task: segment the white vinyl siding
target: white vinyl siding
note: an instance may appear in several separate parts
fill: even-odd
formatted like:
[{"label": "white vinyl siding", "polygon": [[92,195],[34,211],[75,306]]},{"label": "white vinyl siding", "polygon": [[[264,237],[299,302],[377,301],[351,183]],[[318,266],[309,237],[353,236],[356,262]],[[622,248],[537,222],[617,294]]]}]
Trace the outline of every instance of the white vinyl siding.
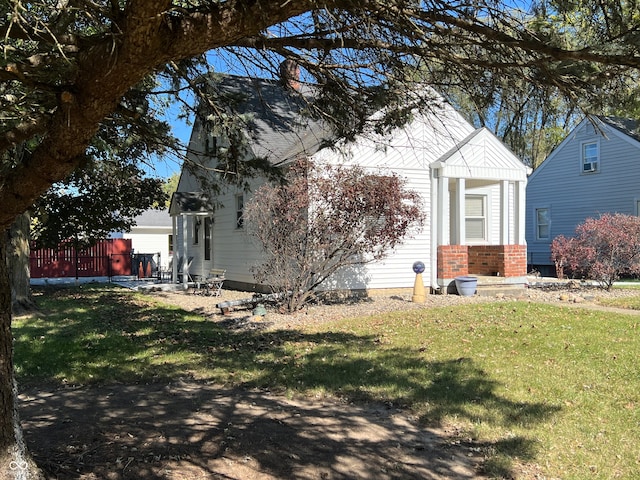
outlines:
[{"label": "white vinyl siding", "polygon": [[[427,221],[422,230],[405,239],[403,243],[390,252],[387,258],[370,264],[344,269],[332,278],[333,284],[326,287],[365,289],[403,288],[412,287],[415,281],[415,274],[412,269],[413,263],[418,260],[423,261],[426,267],[422,277],[426,280],[430,278],[431,270],[429,261],[431,257],[430,227]],[[423,206],[428,212],[430,204],[430,180],[428,170],[424,169],[409,170],[405,169],[402,173],[407,180],[407,188],[416,191],[420,191],[424,202]],[[375,173],[380,174],[380,170],[375,169]]]},{"label": "white vinyl siding", "polygon": [[[211,268],[222,268],[227,270],[226,278],[235,281],[249,283],[255,282],[251,269],[261,260],[262,254],[255,240],[251,239],[244,228],[237,228],[238,216],[238,198],[243,198],[243,203],[250,201],[250,193],[245,196],[230,189],[230,191],[219,195],[216,199],[222,203],[222,208],[216,209],[215,215],[212,241],[213,245],[213,264]],[[263,183],[259,177],[251,180],[250,190],[254,191]]]}]

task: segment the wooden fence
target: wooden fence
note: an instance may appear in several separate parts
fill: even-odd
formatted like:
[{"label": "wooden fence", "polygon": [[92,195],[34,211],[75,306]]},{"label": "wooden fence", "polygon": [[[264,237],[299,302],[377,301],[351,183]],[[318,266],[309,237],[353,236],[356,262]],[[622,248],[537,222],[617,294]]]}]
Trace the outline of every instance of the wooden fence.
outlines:
[{"label": "wooden fence", "polygon": [[30,260],[31,278],[45,278],[111,276],[132,275],[132,239],[106,239],[89,248],[76,251],[72,242],[65,242],[57,248],[31,250]]}]

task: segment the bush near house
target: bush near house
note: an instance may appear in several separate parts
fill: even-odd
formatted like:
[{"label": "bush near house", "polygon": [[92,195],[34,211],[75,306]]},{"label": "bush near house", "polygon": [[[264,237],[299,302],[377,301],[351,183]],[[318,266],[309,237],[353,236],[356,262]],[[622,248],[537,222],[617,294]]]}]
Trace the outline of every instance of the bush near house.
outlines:
[{"label": "bush near house", "polygon": [[577,226],[574,237],[565,237],[561,235],[555,238],[551,245],[552,258],[555,264],[558,278],[564,278],[566,274],[598,281],[603,288],[610,289],[614,282],[626,275],[640,275],[640,217],[621,214],[602,214],[599,218],[587,218],[584,223]]},{"label": "bush near house", "polygon": [[406,182],[395,174],[386,175],[369,173],[359,167],[319,165],[309,161],[300,161],[289,167],[284,184],[262,186],[246,206],[244,216],[248,230],[257,240],[264,253],[266,260],[254,268],[254,276],[258,282],[267,285],[278,294],[284,309],[290,312],[298,310],[315,297],[317,289],[341,268],[379,260],[424,223],[424,211],[420,194],[406,188]]}]

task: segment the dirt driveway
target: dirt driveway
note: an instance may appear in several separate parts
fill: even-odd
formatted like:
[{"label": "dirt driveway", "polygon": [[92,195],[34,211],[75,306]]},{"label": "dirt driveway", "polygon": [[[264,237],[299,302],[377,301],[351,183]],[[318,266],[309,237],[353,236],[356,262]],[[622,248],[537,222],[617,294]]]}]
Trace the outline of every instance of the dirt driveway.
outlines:
[{"label": "dirt driveway", "polygon": [[51,479],[257,479],[479,479],[478,467],[482,461],[480,450],[452,430],[423,428],[401,411],[386,405],[360,406],[330,401],[293,401],[267,392],[231,390],[189,381],[170,384],[149,384],[28,390],[21,395],[21,415],[28,445],[36,460]]}]

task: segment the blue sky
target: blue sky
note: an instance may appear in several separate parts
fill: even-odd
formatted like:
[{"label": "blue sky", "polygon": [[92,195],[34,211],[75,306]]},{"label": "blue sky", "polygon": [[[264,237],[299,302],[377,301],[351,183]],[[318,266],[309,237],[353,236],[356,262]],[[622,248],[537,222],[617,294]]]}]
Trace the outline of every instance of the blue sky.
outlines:
[{"label": "blue sky", "polygon": [[[168,178],[175,173],[179,173],[181,168],[181,160],[173,155],[169,155],[159,158],[154,156],[148,161],[152,164],[146,167],[147,174],[152,177]],[[166,112],[165,118],[171,126],[173,135],[182,143],[181,152],[184,153],[190,137],[192,127],[186,120],[178,118],[179,109],[178,105],[175,105]]]}]

